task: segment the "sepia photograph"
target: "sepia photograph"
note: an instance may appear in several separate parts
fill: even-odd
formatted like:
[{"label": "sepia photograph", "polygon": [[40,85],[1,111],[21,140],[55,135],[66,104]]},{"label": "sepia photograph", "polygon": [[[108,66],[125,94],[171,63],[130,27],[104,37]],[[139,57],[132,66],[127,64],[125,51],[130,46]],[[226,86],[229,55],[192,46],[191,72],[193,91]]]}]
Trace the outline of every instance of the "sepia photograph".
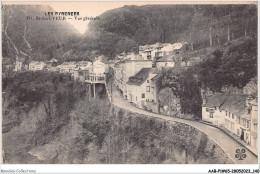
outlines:
[{"label": "sepia photograph", "polygon": [[[60,1],[55,2],[51,1],[5,1],[1,3],[2,83],[2,115],[1,164],[176,164],[258,164],[258,87],[257,62],[258,12],[257,1],[247,2],[218,2],[204,3],[199,1],[191,3],[186,2],[142,1],[84,1],[80,2]],[[259,174],[259,170],[250,171]]]}]

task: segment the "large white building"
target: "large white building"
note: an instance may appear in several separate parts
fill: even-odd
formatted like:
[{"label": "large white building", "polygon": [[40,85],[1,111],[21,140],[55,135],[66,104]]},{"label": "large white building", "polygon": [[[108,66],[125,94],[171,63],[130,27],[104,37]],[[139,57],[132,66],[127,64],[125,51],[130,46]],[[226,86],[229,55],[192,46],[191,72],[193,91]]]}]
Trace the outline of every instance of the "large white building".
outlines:
[{"label": "large white building", "polygon": [[127,95],[126,99],[130,102],[136,105],[137,107],[148,110],[159,113],[158,112],[159,110],[157,94],[157,87],[156,83],[159,75],[156,69],[154,68],[142,68],[139,72],[134,75],[130,77],[126,85],[127,87]]},{"label": "large white building", "polygon": [[129,77],[134,75],[138,72],[143,68],[152,68],[152,61],[146,60],[125,60],[115,64],[114,68],[115,84],[119,89],[125,98],[127,98],[127,88],[126,83],[128,82],[129,78]]}]

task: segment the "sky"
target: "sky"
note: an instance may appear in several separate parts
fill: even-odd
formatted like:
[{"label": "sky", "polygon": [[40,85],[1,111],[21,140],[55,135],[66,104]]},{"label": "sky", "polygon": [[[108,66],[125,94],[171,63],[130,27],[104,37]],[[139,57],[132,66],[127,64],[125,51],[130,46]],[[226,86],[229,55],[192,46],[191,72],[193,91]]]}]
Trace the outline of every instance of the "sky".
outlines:
[{"label": "sky", "polygon": [[[70,1],[53,1],[37,2],[29,1],[25,2],[19,1],[21,2],[18,1],[14,2],[5,2],[5,4],[18,4],[16,5],[23,4],[30,4],[35,5],[33,4],[42,5],[47,5],[51,6],[54,10],[54,11],[61,12],[78,12],[80,13],[79,17],[95,17],[100,15],[106,11],[109,10],[125,6],[126,5],[137,5],[158,4],[162,4],[166,2],[151,2],[123,1],[93,1],[78,1],[74,2]],[[87,31],[87,27],[90,20],[85,21],[81,20],[76,20],[72,19],[74,20],[67,20],[67,23],[68,22],[74,26],[81,34],[83,34]]]},{"label": "sky", "polygon": [[[51,6],[54,10],[54,11],[61,12],[78,12],[80,13],[79,17],[95,17],[100,15],[106,11],[109,10],[125,6],[126,5],[136,5],[141,6],[139,5],[158,4],[189,4],[192,2],[184,1],[173,2],[161,1],[149,1],[102,1],[78,1],[74,2],[70,1],[60,1],[52,2],[54,1],[37,2],[29,1],[25,2],[19,1],[21,2],[8,2],[10,5],[10,3],[15,4],[40,4],[47,5]],[[81,20],[76,20],[72,19],[70,20],[66,20],[71,24],[82,34],[83,34],[88,31],[87,30],[88,24],[90,20],[85,21]],[[206,2],[201,1],[195,3],[199,4],[205,4]],[[223,3],[228,3],[227,1],[225,2],[220,2]],[[217,3],[215,2],[210,2],[213,3]]]},{"label": "sky", "polygon": [[[80,17],[94,17],[99,16],[106,11],[109,10],[116,8],[123,7],[121,6],[135,4],[135,2],[63,2],[63,4],[50,2],[50,6],[56,11],[62,12],[65,11],[73,11],[78,12],[80,13]],[[84,34],[87,30],[88,22],[89,24],[90,20],[85,21],[81,20],[69,20],[68,22],[74,26],[81,34]]]}]

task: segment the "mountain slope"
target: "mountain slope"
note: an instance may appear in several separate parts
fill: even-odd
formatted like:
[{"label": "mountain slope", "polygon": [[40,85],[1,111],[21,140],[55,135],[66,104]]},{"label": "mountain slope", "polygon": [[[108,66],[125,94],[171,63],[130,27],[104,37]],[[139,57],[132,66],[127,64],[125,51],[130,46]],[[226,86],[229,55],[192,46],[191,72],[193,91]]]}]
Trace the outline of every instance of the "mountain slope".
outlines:
[{"label": "mountain slope", "polygon": [[59,20],[27,20],[28,16],[36,18],[37,17],[44,17],[44,12],[49,11],[54,11],[51,7],[42,5],[3,5],[2,10],[2,19],[3,53],[3,57],[9,57],[14,58],[18,55],[31,57],[32,60],[39,59],[50,59],[56,56],[59,52],[63,52],[57,49],[63,48],[72,43],[76,41],[80,34],[74,27],[65,21]]},{"label": "mountain slope", "polygon": [[118,53],[125,51],[136,51],[139,45],[150,44],[157,42],[168,42],[172,43],[176,42],[185,41],[192,43],[195,49],[199,49],[214,46],[221,45],[231,40],[244,36],[256,37],[257,27],[257,10],[255,5],[147,5],[145,6],[126,6],[108,11],[104,13],[100,16],[100,20],[91,21],[89,25],[89,31],[86,32],[82,42],[77,47],[77,52],[80,58],[82,50],[95,50],[102,54],[112,58]]}]

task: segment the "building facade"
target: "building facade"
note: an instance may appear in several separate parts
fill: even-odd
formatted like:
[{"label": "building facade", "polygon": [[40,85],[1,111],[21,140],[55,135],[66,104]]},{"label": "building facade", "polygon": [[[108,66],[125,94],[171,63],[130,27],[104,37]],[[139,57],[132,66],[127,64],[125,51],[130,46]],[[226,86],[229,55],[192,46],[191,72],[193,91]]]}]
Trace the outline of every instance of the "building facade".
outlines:
[{"label": "building facade", "polygon": [[78,66],[77,66],[76,62],[72,61],[70,62],[65,62],[58,66],[60,73],[71,73],[72,74],[73,73],[75,69],[77,69]]},{"label": "building facade", "polygon": [[127,83],[129,79],[129,77],[134,75],[138,72],[143,68],[152,68],[152,61],[146,60],[125,60],[115,64],[114,71],[115,80],[115,84],[121,92],[125,99],[126,98],[127,100]]},{"label": "building facade", "polygon": [[158,113],[158,107],[157,88],[156,84],[157,80],[157,76],[159,75],[154,68],[142,68],[140,71],[133,76],[130,77],[128,82],[127,83],[127,95],[126,99],[130,102],[134,104],[136,106],[143,109]]},{"label": "building facade", "polygon": [[156,68],[160,70],[160,69],[165,68],[173,68],[175,65],[175,56],[173,55],[164,55],[163,57],[158,60],[157,60],[156,64]]},{"label": "building facade", "polygon": [[257,129],[258,124],[257,115],[257,100],[252,98],[251,96],[235,94],[214,94],[214,95],[207,97],[202,106],[202,120],[213,124],[217,126],[222,127],[229,131],[231,134],[235,135],[248,144],[256,148],[257,146]]},{"label": "building facade", "polygon": [[29,70],[32,71],[39,71],[43,70],[46,65],[44,62],[33,61],[29,63]]}]

